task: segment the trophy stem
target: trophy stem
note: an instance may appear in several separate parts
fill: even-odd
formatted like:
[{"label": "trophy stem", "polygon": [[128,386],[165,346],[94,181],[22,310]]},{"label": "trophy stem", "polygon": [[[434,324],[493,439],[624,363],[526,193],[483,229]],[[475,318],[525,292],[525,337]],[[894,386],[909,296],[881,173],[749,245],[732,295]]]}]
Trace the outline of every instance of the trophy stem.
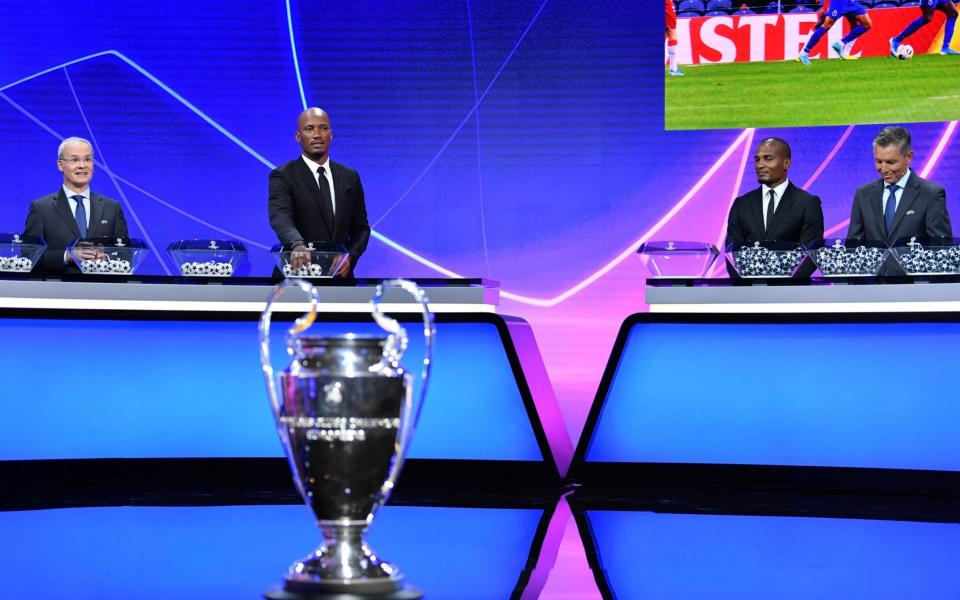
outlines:
[{"label": "trophy stem", "polygon": [[319,526],[325,538],[324,546],[330,546],[335,549],[334,554],[340,564],[348,564],[357,557],[355,550],[359,548],[368,549],[363,538],[369,526],[368,521],[353,521],[338,520],[334,521],[319,521]]},{"label": "trophy stem", "polygon": [[366,520],[320,520],[319,525],[325,537],[324,543],[310,555],[292,566],[285,582],[284,589],[291,592],[328,593],[346,593],[362,595],[388,594],[403,589],[403,576],[395,566],[380,559],[364,541],[363,537],[369,525]]}]

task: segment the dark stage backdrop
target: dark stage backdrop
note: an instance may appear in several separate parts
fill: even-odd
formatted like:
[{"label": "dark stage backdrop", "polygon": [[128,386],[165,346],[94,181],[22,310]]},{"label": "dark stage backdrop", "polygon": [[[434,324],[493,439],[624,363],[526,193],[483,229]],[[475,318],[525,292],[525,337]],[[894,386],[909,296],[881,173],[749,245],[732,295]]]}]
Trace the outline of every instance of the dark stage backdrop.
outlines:
[{"label": "dark stage backdrop", "polygon": [[[0,1],[0,151],[5,188],[0,205],[0,231],[21,232],[28,202],[59,187],[54,155],[60,139],[74,134],[94,140],[97,163],[93,189],[122,201],[132,232],[155,248],[144,271],[163,274],[174,268],[163,250],[170,241],[183,238],[239,239],[251,249],[250,275],[267,274],[272,265],[265,251],[276,241],[266,219],[267,176],[271,168],[297,156],[295,118],[305,105],[320,105],[331,114],[334,131],[333,158],[359,170],[375,235],[360,266],[360,276],[484,276],[502,282],[505,311],[532,320],[571,430],[578,431],[621,320],[642,308],[643,269],[632,254],[640,240],[662,238],[718,241],[732,197],[755,184],[746,171],[757,138],[768,135],[784,136],[794,144],[793,180],[823,197],[827,228],[842,233],[855,186],[873,177],[870,141],[877,126],[765,130],[663,131],[664,78],[663,14],[657,1],[433,0],[324,2],[248,0],[226,3],[188,1],[63,3]],[[929,123],[913,126],[918,165],[950,190],[958,189],[958,154],[951,151],[953,124]],[[789,110],[789,105],[771,102],[771,110]]]}]

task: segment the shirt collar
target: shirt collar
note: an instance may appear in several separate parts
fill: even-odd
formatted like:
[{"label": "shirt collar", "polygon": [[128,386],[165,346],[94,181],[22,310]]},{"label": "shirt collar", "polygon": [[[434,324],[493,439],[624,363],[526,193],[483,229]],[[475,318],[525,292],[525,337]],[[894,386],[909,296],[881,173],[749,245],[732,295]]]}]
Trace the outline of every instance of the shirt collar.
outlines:
[{"label": "shirt collar", "polygon": [[69,189],[64,185],[62,188],[65,194],[68,199],[72,199],[72,196],[79,195],[83,196],[88,203],[90,199],[90,191],[89,187],[82,192],[78,193],[73,191]]},{"label": "shirt collar", "polygon": [[316,175],[318,168],[324,167],[327,173],[330,173],[329,162],[329,155],[326,159],[322,164],[314,161],[302,154],[301,156],[303,160],[313,174]]},{"label": "shirt collar", "polygon": [[[908,168],[902,177],[895,183],[899,188],[901,190],[905,190],[906,184],[910,176],[912,171]],[[886,184],[884,181],[884,187],[887,187],[891,184]]]},{"label": "shirt collar", "polygon": [[769,195],[769,190],[773,189],[776,195],[777,202],[782,198],[786,188],[789,184],[789,179],[785,179],[783,182],[775,187],[771,188],[765,184],[761,184],[763,198],[765,198]]}]

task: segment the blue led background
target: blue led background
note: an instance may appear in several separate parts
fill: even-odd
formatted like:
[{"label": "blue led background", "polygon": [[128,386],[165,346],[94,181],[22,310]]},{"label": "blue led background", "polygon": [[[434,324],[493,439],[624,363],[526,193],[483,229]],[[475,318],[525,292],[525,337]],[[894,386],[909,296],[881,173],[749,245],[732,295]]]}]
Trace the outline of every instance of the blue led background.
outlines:
[{"label": "blue led background", "polygon": [[[256,322],[212,322],[0,319],[4,342],[0,349],[0,363],[21,376],[0,378],[0,460],[75,458],[110,458],[247,457],[282,456],[260,367]],[[415,458],[543,461],[496,326],[486,323],[439,323],[431,380],[409,456]],[[316,324],[311,330],[315,335],[342,335],[347,332],[374,334],[379,330],[373,323]],[[276,323],[271,340],[275,369],[281,369],[289,362],[282,339],[288,324]],[[56,376],[47,376],[36,364],[44,358],[26,349],[60,348]],[[424,349],[415,327],[408,327],[411,343],[404,362],[413,373]]]},{"label": "blue led background", "polygon": [[[960,436],[960,388],[953,374],[953,356],[960,339],[960,323],[720,324],[640,323],[631,328],[586,455],[587,461],[704,463],[960,470],[957,440]],[[915,374],[924,374],[919,384]]]},{"label": "blue led background", "polygon": [[[300,154],[294,139],[295,119],[305,103],[327,108],[334,122],[334,159],[357,168],[363,178],[371,223],[377,232],[448,269],[467,274],[519,280],[522,273],[545,264],[539,254],[548,238],[581,236],[585,223],[624,209],[637,190],[636,163],[643,111],[638,111],[642,11],[630,3],[523,1],[441,1],[320,3],[291,1],[228,3],[166,2],[161,10],[149,2],[104,2],[89,6],[4,3],[5,18],[0,27],[0,131],[10,173],[19,174],[4,200],[0,230],[20,230],[28,201],[58,188],[54,161],[58,136],[79,135],[95,140],[99,166],[94,188],[123,202],[133,231],[162,249],[170,240],[188,237],[236,237],[261,250],[276,242],[265,217],[268,170]],[[362,275],[433,275],[437,274],[379,241],[372,242]],[[590,268],[596,257],[570,251],[562,260],[565,274],[550,286],[562,286]],[[170,259],[155,254],[145,270],[162,274]],[[258,252],[251,272],[264,272],[270,260]],[[624,241],[609,239],[611,250]]]}]

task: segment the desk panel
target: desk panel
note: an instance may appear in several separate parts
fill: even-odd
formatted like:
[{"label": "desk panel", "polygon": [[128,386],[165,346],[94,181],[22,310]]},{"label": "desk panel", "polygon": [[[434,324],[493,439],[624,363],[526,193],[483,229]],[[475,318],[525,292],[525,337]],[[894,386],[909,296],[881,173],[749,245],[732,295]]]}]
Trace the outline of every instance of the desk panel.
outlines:
[{"label": "desk panel", "polygon": [[[0,346],[0,362],[13,376],[0,378],[0,460],[91,458],[274,457],[281,454],[259,364],[255,314],[230,316],[112,313],[77,311],[71,314],[61,311],[42,319],[34,315],[0,317],[3,342]],[[479,314],[439,316],[433,374],[410,458],[552,463],[551,453],[503,316]],[[349,332],[372,333],[378,330],[374,324],[350,315],[325,315],[315,328],[327,335]],[[404,317],[412,339],[406,362],[412,369],[423,353],[415,317]],[[285,323],[275,322],[272,351],[280,367],[288,359],[281,342]]]},{"label": "desk panel", "polygon": [[960,314],[935,315],[848,315],[734,316],[632,315],[623,325],[576,452],[574,476],[598,464],[651,463],[722,465],[754,465],[960,471],[960,382],[955,373],[956,348],[960,346]]}]

